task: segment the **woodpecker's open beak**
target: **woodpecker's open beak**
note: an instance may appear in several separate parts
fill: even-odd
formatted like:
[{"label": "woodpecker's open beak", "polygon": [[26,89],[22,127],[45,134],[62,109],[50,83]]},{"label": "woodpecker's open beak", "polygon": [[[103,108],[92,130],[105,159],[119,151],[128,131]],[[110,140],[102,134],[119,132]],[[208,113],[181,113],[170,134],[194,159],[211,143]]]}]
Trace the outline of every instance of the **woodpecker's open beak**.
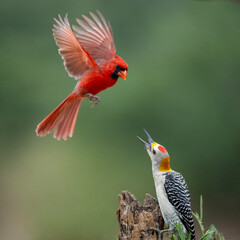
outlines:
[{"label": "woodpecker's open beak", "polygon": [[155,142],[153,140],[151,137],[148,132],[144,129],[145,132],[148,138],[148,140],[150,144]]},{"label": "woodpecker's open beak", "polygon": [[116,74],[124,80],[126,80],[127,76],[127,70],[123,70],[125,71],[121,71]]},{"label": "woodpecker's open beak", "polygon": [[145,145],[146,149],[150,151],[151,149],[151,144],[148,143],[141,139],[141,138],[137,136],[140,141]]},{"label": "woodpecker's open beak", "polygon": [[148,138],[149,143],[146,142],[139,137],[137,136],[140,141],[145,145],[146,149],[150,151],[151,149],[151,144],[154,143],[153,139],[151,137],[145,129],[144,130]]}]

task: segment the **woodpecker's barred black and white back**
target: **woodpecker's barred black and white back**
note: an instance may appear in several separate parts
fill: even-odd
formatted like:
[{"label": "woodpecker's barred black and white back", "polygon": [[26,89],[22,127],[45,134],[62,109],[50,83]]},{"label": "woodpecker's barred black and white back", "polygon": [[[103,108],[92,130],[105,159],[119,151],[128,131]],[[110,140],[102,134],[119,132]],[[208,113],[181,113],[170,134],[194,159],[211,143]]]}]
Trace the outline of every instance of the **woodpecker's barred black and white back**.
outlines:
[{"label": "woodpecker's barred black and white back", "polygon": [[191,235],[191,239],[195,239],[195,231],[193,218],[191,208],[190,195],[187,184],[186,184],[185,180],[181,174],[175,171],[170,171],[165,173],[164,172],[165,177],[165,181],[164,186],[169,202],[171,203],[178,213],[178,215],[182,223],[186,229]]}]

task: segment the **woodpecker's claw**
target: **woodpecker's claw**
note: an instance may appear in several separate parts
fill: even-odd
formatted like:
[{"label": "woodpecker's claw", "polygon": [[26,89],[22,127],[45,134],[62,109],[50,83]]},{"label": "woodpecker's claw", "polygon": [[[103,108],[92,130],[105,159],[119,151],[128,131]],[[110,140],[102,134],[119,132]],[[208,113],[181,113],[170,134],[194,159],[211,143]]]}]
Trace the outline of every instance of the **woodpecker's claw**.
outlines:
[{"label": "woodpecker's claw", "polygon": [[94,94],[89,93],[84,96],[88,97],[89,101],[93,103],[92,106],[93,107],[94,107],[100,103],[100,97],[96,96],[92,95]]},{"label": "woodpecker's claw", "polygon": [[152,230],[157,232],[158,236],[158,240],[162,240],[162,234],[161,230],[160,230],[156,228],[152,227],[148,229],[151,230]]},{"label": "woodpecker's claw", "polygon": [[173,230],[169,229],[160,230],[157,228],[152,227],[148,229],[151,230],[152,230],[157,232],[158,236],[158,240],[162,240],[162,234],[165,232],[170,232]]}]

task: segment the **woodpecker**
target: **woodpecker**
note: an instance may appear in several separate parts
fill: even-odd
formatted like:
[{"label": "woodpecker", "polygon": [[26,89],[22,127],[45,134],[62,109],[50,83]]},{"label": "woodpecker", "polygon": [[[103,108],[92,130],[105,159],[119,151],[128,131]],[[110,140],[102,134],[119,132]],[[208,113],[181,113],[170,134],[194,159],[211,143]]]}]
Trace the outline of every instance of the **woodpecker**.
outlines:
[{"label": "woodpecker", "polygon": [[155,228],[150,229],[158,232],[159,239],[161,239],[162,234],[165,232],[172,232],[176,231],[174,223],[180,223],[181,226],[185,234],[191,234],[191,239],[194,240],[195,238],[195,231],[193,218],[191,209],[190,196],[189,192],[188,187],[182,175],[175,171],[170,168],[170,158],[168,153],[166,149],[161,145],[152,140],[151,136],[147,132],[144,128],[144,130],[148,138],[149,143],[146,142],[139,137],[138,137],[140,141],[144,144],[147,151],[151,159],[152,163],[152,171],[158,200],[161,212],[166,225],[170,228],[164,230],[160,230]]}]

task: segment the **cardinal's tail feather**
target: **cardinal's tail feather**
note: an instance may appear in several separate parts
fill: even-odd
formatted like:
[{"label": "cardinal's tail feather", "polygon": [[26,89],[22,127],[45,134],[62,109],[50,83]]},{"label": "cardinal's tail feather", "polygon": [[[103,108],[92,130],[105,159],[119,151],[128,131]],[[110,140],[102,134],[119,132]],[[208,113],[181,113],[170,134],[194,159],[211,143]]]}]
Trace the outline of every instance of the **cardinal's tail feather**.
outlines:
[{"label": "cardinal's tail feather", "polygon": [[38,125],[36,129],[36,133],[37,135],[42,137],[54,130],[54,138],[67,140],[68,137],[72,137],[77,117],[82,100],[82,98],[81,98],[74,93],[71,93],[60,105],[41,122]]}]

